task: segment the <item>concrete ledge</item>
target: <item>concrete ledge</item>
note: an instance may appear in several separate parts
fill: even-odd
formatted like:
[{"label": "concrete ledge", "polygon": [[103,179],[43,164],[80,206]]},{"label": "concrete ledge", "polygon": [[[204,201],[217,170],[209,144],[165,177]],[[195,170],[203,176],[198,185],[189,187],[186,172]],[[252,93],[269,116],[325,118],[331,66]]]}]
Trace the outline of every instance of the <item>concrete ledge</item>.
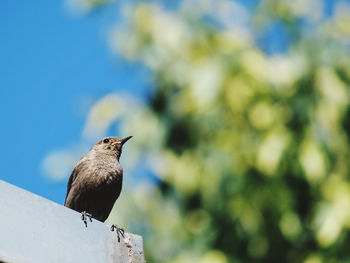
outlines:
[{"label": "concrete ledge", "polygon": [[142,237],[137,235],[126,233],[124,240],[118,243],[115,232],[111,232],[108,226],[96,220],[89,222],[87,229],[81,220],[80,214],[70,209],[24,190],[4,182],[0,180],[0,262],[13,263],[22,263],[73,262],[99,262],[122,263],[126,262],[145,263]]}]

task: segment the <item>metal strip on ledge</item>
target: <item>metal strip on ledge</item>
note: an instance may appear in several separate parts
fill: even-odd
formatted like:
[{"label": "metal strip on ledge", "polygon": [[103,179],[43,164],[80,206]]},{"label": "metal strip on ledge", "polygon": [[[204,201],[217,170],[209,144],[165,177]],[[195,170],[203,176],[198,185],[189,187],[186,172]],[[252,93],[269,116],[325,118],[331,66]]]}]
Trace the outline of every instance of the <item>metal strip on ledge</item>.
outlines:
[{"label": "metal strip on ledge", "polygon": [[136,263],[145,263],[142,237],[134,234],[126,233],[124,238],[118,244],[116,233],[111,231],[108,226],[96,220],[91,223],[89,221],[87,229],[81,220],[80,214],[70,209],[0,180],[0,262],[13,263],[44,263],[81,262]]}]

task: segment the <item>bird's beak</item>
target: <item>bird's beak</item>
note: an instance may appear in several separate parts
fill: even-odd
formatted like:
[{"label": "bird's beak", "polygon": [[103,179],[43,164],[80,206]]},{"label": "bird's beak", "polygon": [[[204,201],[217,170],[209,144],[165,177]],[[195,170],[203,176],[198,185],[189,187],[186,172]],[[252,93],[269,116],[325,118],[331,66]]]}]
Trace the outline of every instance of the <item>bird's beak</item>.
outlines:
[{"label": "bird's beak", "polygon": [[134,136],[128,136],[122,139],[121,140],[120,142],[122,146],[125,142],[126,142]]},{"label": "bird's beak", "polygon": [[122,145],[131,138],[134,136],[129,136],[127,137],[126,137],[117,142],[114,142],[110,144],[113,146],[117,144],[121,144]]}]

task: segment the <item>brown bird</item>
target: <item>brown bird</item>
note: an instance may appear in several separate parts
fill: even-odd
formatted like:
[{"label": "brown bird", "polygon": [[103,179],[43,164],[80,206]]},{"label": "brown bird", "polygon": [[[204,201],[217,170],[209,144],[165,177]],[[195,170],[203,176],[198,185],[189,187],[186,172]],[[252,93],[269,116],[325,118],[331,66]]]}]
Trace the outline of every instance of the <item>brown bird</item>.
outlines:
[{"label": "brown bird", "polygon": [[[92,222],[91,217],[103,222],[107,219],[114,204],[121,192],[122,187],[123,171],[119,161],[124,143],[133,136],[129,136],[122,139],[115,137],[106,137],[97,142],[87,154],[83,156],[73,170],[70,176],[67,187],[67,192],[64,205],[81,213],[82,213],[82,218],[87,228],[87,217]],[[120,241],[119,232],[123,237],[124,231],[113,224],[111,230],[117,229],[118,241]]]}]

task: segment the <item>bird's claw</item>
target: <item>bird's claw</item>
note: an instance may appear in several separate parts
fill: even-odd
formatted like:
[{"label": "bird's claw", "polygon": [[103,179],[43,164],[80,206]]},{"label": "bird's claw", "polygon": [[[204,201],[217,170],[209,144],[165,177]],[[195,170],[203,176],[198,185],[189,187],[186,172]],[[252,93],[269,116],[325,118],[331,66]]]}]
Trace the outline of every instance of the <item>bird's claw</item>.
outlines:
[{"label": "bird's claw", "polygon": [[81,219],[84,223],[87,228],[87,217],[90,221],[91,223],[92,221],[92,215],[88,213],[85,211],[84,211],[80,214],[82,214],[81,217]]},{"label": "bird's claw", "polygon": [[119,243],[120,241],[120,234],[124,239],[124,233],[125,233],[124,229],[120,228],[116,225],[113,224],[111,227],[111,229],[112,233],[115,229],[117,234],[118,240]]}]

